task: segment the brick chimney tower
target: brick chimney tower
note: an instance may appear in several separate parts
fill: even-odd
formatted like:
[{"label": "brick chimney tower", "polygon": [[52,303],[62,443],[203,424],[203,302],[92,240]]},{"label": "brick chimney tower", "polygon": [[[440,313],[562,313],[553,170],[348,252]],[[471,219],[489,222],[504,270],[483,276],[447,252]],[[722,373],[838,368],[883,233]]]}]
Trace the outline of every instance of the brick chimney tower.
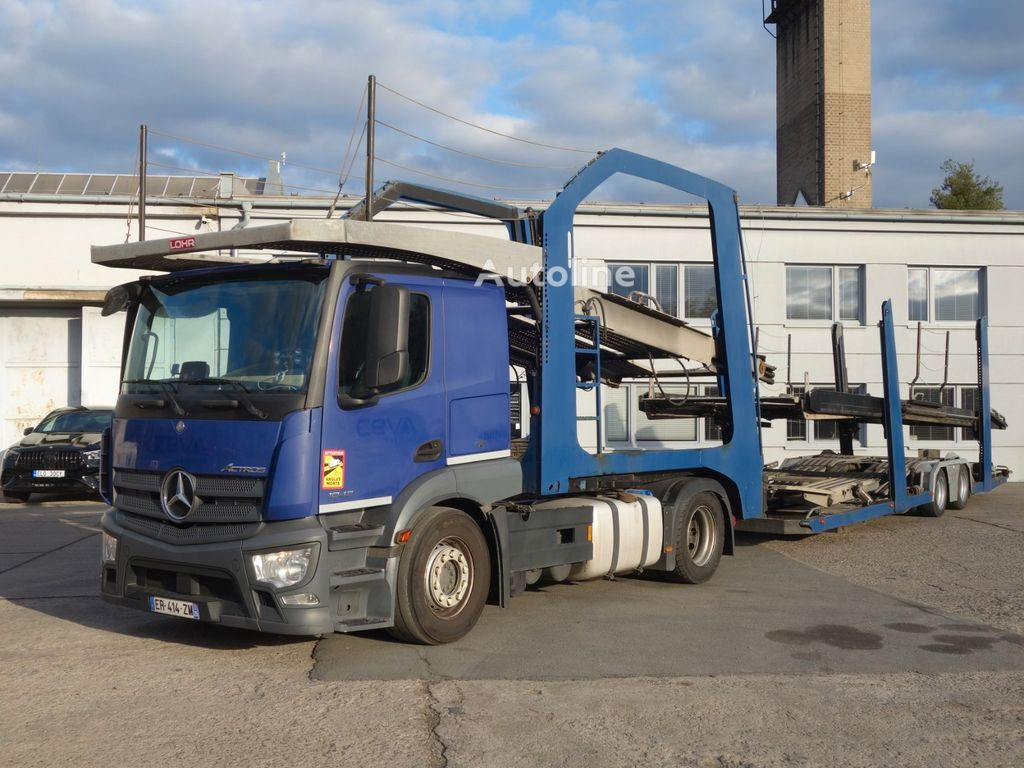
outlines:
[{"label": "brick chimney tower", "polygon": [[801,194],[809,205],[842,208],[871,208],[872,192],[870,165],[873,161],[871,135],[871,51],[870,0],[771,0],[770,13],[763,22],[776,27],[777,109],[777,204],[796,205]]}]

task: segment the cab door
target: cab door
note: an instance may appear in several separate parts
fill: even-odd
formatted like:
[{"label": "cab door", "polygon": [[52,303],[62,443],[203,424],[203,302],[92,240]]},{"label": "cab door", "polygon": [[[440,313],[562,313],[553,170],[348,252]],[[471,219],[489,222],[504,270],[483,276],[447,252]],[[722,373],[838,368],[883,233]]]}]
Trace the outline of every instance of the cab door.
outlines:
[{"label": "cab door", "polygon": [[344,283],[335,320],[324,402],[320,479],[320,513],[387,505],[416,477],[444,466],[444,384],[442,360],[443,318],[440,281],[403,275],[387,277],[388,283],[408,288],[408,366],[402,380],[375,393],[370,404],[357,406],[343,396],[360,397],[366,372],[370,300],[374,285]]}]

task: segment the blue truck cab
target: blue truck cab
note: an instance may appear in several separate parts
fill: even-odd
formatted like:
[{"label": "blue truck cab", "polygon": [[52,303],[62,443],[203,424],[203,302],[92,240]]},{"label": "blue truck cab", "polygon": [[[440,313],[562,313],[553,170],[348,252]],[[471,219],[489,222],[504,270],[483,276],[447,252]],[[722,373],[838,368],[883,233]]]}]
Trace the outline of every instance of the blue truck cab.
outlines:
[{"label": "blue truck cab", "polygon": [[[510,457],[507,325],[504,294],[500,286],[424,267],[332,260],[316,263],[235,266],[183,271],[131,284],[124,376],[109,440],[109,469],[104,473],[112,506],[102,521],[105,534],[116,540],[116,554],[103,565],[102,594],[111,601],[241,627],[291,634],[320,634],[344,628],[390,623],[397,530],[412,528],[412,515],[432,506],[484,504],[522,492],[521,464]],[[489,586],[491,567],[477,564]]]}]

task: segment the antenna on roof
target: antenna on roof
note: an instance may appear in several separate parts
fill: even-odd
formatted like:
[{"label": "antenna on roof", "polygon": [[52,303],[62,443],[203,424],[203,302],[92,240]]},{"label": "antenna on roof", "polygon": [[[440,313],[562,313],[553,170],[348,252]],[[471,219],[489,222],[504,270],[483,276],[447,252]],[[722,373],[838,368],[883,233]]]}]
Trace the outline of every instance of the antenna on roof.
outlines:
[{"label": "antenna on roof", "polygon": [[148,130],[146,124],[140,125],[139,149],[139,222],[138,228],[139,232],[138,238],[140,242],[145,240],[146,212],[146,192],[147,154],[147,146]]}]

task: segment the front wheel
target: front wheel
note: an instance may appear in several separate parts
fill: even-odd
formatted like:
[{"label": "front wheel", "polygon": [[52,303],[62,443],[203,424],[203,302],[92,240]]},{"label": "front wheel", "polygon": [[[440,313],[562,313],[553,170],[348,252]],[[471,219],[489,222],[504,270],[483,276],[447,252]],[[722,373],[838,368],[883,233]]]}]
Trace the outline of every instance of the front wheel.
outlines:
[{"label": "front wheel", "polygon": [[26,503],[30,497],[30,493],[24,492],[3,492],[3,501],[14,503]]},{"label": "front wheel", "polygon": [[415,525],[399,564],[395,604],[395,622],[389,633],[400,639],[421,644],[441,644],[455,641],[466,635],[479,619],[486,601],[490,579],[490,558],[487,543],[478,525],[466,514],[458,510],[442,507],[432,507],[424,511]]},{"label": "front wheel", "polygon": [[724,549],[725,528],[722,504],[714,493],[704,491],[689,497],[682,497],[677,502],[677,520],[672,543],[675,553],[675,567],[665,573],[665,578],[678,583],[697,584],[707,581],[714,573],[717,568]]}]

